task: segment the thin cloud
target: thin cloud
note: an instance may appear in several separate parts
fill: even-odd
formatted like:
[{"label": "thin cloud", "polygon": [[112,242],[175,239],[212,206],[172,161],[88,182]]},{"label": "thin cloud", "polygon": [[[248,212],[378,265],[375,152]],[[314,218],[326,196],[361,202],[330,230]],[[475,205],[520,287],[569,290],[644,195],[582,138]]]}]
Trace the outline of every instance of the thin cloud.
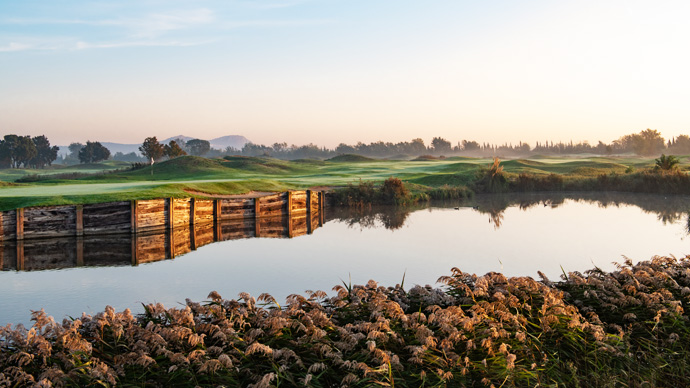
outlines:
[{"label": "thin cloud", "polygon": [[331,19],[315,19],[313,20],[259,20],[237,21],[228,22],[221,24],[220,28],[226,28],[231,29],[247,27],[288,27],[297,26],[320,25],[332,24],[336,22]]},{"label": "thin cloud", "polygon": [[68,19],[26,18],[7,18],[2,21],[7,24],[32,25],[82,25],[98,27],[119,27],[129,30],[132,36],[149,38],[161,36],[168,32],[179,30],[188,29],[200,26],[212,24],[216,19],[213,11],[205,8],[200,9],[176,11],[164,13],[154,13],[143,17],[94,20]]},{"label": "thin cloud", "polygon": [[13,42],[10,42],[8,45],[4,46],[0,46],[0,52],[10,52],[23,51],[31,49],[32,47],[31,45]]},{"label": "thin cloud", "polygon": [[74,49],[78,50],[93,49],[123,48],[130,47],[186,47],[204,45],[214,42],[211,39],[206,41],[189,42],[177,41],[132,41],[118,42],[98,43],[94,43],[79,41],[74,45]]}]

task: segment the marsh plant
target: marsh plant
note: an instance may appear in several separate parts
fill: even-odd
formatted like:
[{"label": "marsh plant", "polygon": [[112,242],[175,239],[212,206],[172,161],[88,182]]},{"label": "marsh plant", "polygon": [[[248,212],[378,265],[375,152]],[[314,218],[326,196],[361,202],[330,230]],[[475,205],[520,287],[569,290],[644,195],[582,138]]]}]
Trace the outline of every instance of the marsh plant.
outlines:
[{"label": "marsh plant", "polygon": [[667,155],[663,154],[657,159],[655,159],[655,170],[669,171],[677,169],[680,161],[676,156],[671,155],[665,156]]},{"label": "marsh plant", "polygon": [[166,308],[158,303],[145,306],[145,313],[135,317],[129,310],[118,313],[108,306],[104,313],[56,323],[42,311],[33,312],[34,325],[29,330],[21,326],[0,328],[0,386],[24,387],[129,386],[189,387],[202,386],[263,387],[296,386],[319,387],[521,387],[525,386],[592,387],[667,387],[686,386],[690,357],[690,329],[687,310],[690,299],[690,259],[659,257],[633,265],[629,260],[610,273],[599,269],[566,275],[558,282],[490,273],[483,276],[470,275],[456,268],[440,279],[443,287],[383,287],[372,281],[365,285],[337,285],[331,298],[321,291],[289,296],[283,305],[265,293],[256,299],[243,292],[237,300],[223,298],[215,291],[204,304],[188,301],[184,308]]},{"label": "marsh plant", "polygon": [[418,198],[413,197],[409,190],[399,178],[391,177],[385,180],[381,185],[375,186],[373,182],[367,182],[360,180],[358,185],[350,184],[345,188],[335,191],[331,197],[337,205],[342,205],[359,208],[367,207],[373,205],[379,205],[383,204],[390,205],[406,205],[414,203]]}]

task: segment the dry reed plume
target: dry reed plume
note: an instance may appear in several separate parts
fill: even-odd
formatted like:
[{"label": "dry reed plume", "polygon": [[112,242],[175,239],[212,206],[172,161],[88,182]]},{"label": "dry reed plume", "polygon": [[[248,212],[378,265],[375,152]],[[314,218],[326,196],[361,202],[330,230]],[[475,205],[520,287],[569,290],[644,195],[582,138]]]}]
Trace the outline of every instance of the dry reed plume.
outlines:
[{"label": "dry reed plume", "polygon": [[584,274],[572,273],[559,282],[521,277],[507,278],[501,274],[471,275],[454,268],[449,276],[442,277],[443,288],[416,286],[406,291],[400,286],[384,288],[372,281],[362,286],[337,285],[334,298],[320,291],[289,296],[283,306],[265,293],[256,300],[243,292],[237,300],[226,300],[213,291],[205,303],[188,302],[184,309],[168,309],[159,304],[147,305],[144,314],[135,317],[127,310],[118,314],[109,307],[101,313],[57,324],[42,311],[33,312],[34,327],[0,328],[0,386],[24,387],[115,386],[205,386],[272,387],[276,386],[345,387],[396,386],[403,387],[614,386],[686,386],[685,372],[690,368],[690,333],[686,309],[690,299],[690,259],[657,257],[634,265],[629,260],[610,273],[595,269]]}]

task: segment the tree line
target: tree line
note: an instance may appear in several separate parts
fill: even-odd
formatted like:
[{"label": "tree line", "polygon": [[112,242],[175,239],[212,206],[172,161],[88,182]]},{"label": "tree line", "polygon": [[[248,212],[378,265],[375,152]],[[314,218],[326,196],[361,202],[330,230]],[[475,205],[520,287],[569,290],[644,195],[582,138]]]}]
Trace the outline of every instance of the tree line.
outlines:
[{"label": "tree line", "polygon": [[513,144],[501,144],[481,143],[471,140],[463,140],[455,144],[441,137],[434,137],[428,146],[420,137],[410,141],[397,143],[378,141],[367,144],[360,142],[353,145],[342,143],[335,148],[331,149],[310,144],[302,146],[289,146],[285,143],[275,143],[271,146],[248,143],[240,150],[227,148],[224,153],[247,156],[268,156],[285,159],[314,158],[327,158],[343,154],[355,154],[372,157],[396,158],[411,157],[428,155],[437,157],[454,155],[515,157],[539,154],[552,155],[586,154],[607,155],[633,153],[642,156],[657,156],[663,152],[682,154],[690,154],[690,135],[679,135],[666,142],[657,130],[647,129],[637,133],[626,135],[608,144],[599,141],[595,146],[586,141],[577,143],[571,142],[555,142],[551,141],[537,142],[532,146],[524,142]]},{"label": "tree line", "polygon": [[57,157],[58,150],[57,146],[51,146],[49,140],[43,135],[34,137],[26,136],[20,136],[13,134],[9,134],[0,139],[0,168],[18,168],[22,167],[29,168],[41,168],[51,165]]},{"label": "tree line", "polygon": [[172,140],[165,144],[160,143],[156,137],[147,137],[139,148],[141,155],[134,152],[126,154],[118,152],[113,155],[100,142],[70,143],[69,154],[63,157],[58,155],[58,146],[51,146],[46,136],[28,136],[6,135],[0,141],[0,168],[42,168],[55,162],[63,164],[94,163],[110,159],[131,162],[149,162],[186,155],[193,155],[213,158],[231,155],[273,157],[283,159],[296,159],[311,158],[324,159],[344,154],[353,154],[382,158],[404,158],[426,156],[438,157],[455,155],[516,157],[539,154],[552,155],[586,154],[607,155],[633,153],[642,156],[656,156],[662,153],[690,154],[690,135],[680,135],[666,141],[657,130],[647,129],[640,132],[626,135],[608,144],[600,141],[594,146],[586,142],[536,142],[534,146],[524,142],[500,144],[482,143],[472,140],[463,140],[454,144],[441,137],[434,137],[428,146],[421,138],[396,143],[379,141],[368,143],[359,142],[351,145],[343,143],[332,149],[310,143],[306,145],[289,145],[285,142],[268,145],[247,143],[240,149],[229,147],[221,150],[212,148],[209,141],[198,139],[186,141],[179,139]]}]

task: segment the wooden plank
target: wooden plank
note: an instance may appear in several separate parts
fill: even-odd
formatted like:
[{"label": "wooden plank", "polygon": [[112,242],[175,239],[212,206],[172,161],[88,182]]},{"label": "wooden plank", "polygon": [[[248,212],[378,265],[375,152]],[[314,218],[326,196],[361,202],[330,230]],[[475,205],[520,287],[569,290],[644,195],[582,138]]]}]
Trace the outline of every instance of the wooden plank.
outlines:
[{"label": "wooden plank", "polygon": [[131,209],[131,201],[122,201],[117,202],[94,204],[87,204],[83,205],[83,229],[85,235],[114,234],[112,233],[131,233],[132,224]]},{"label": "wooden plank", "polygon": [[134,236],[130,234],[114,235],[105,235],[85,236],[83,239],[83,260],[85,266],[123,266],[132,264],[132,253],[131,242]]},{"label": "wooden plank", "polygon": [[167,251],[166,246],[166,237],[165,233],[158,232],[160,233],[148,234],[139,234],[135,236],[137,251],[136,250],[138,264],[155,262],[165,260]]},{"label": "wooden plank", "polygon": [[166,208],[166,204],[164,199],[156,199],[152,200],[139,200],[137,204],[137,231],[139,232],[147,230],[161,229],[165,228],[167,219]]},{"label": "wooden plank", "polygon": [[195,230],[195,244],[197,249],[205,245],[211,244],[211,243],[215,242],[214,224],[210,223],[204,223],[196,225]]},{"label": "wooden plank", "polygon": [[191,200],[190,197],[185,199],[174,199],[174,216],[175,214],[174,223],[174,227],[181,227],[179,226],[188,227],[190,224]]},{"label": "wooden plank", "polygon": [[173,252],[175,257],[189,252],[192,250],[190,245],[191,239],[190,234],[190,230],[189,226],[175,228],[171,233],[171,243],[173,247]]}]

